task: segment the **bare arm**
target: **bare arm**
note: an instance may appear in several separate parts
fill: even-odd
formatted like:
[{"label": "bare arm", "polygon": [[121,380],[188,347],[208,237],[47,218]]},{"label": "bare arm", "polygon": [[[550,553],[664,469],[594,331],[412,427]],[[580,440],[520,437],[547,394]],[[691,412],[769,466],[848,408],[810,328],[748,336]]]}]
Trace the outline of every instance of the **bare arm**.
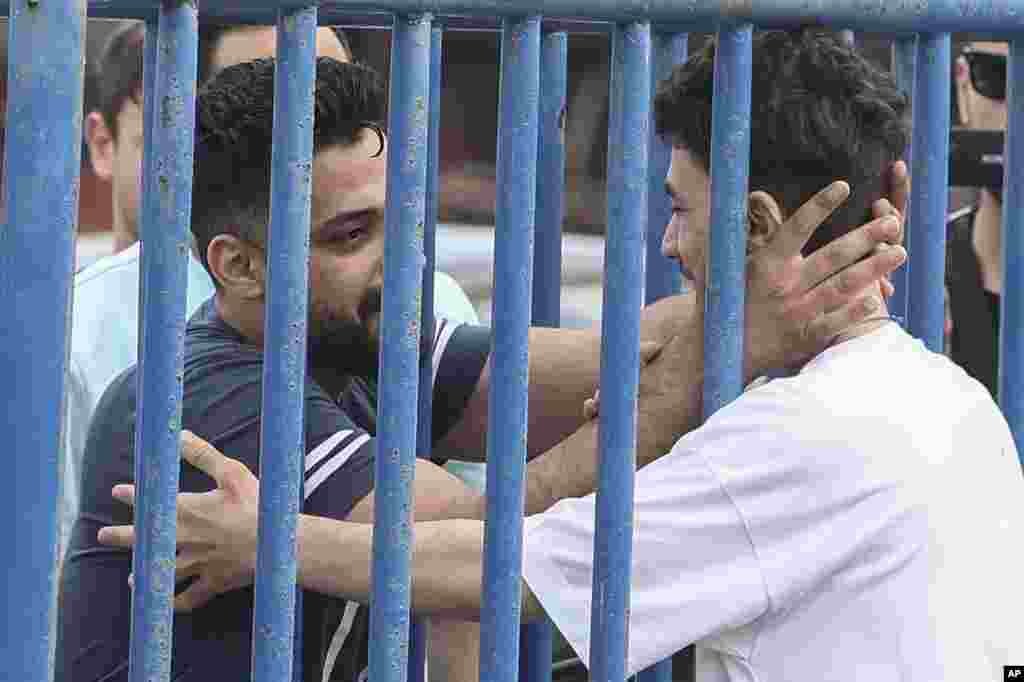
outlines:
[{"label": "bare arm", "polygon": [[[598,327],[580,330],[533,327],[529,332],[528,458],[533,458],[549,450],[579,428],[584,420],[580,405],[595,392],[599,378],[601,334]],[[489,404],[491,359],[488,359],[475,389],[459,421],[436,447],[437,451],[459,461],[483,461],[486,457],[486,442]],[[662,300],[642,310],[640,337],[644,348],[643,357],[665,344],[674,332],[674,319],[687,304],[680,295]]]},{"label": "bare arm", "polygon": [[[475,519],[416,523],[411,567],[412,579],[412,610],[421,615],[434,615],[466,621],[479,621],[482,597],[482,557],[484,537],[484,523]],[[335,522],[322,518],[303,515],[299,518],[298,537],[298,580],[306,589],[366,603],[371,591],[372,528],[365,526]],[[544,613],[524,580],[522,587],[522,620],[530,621]],[[337,547],[345,547],[347,551],[337,552]]]}]

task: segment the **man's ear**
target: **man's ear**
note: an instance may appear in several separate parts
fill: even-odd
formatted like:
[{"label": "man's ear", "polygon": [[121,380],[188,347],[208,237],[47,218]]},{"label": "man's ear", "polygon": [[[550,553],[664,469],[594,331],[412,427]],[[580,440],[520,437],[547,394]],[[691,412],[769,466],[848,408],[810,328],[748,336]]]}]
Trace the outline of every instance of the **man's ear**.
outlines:
[{"label": "man's ear", "polygon": [[761,191],[755,191],[748,197],[748,216],[749,230],[747,248],[748,255],[765,247],[772,243],[777,236],[784,221],[782,211],[775,200],[768,193]]},{"label": "man's ear", "polygon": [[260,299],[264,296],[265,286],[265,266],[262,250],[251,244],[232,235],[220,234],[209,243],[207,250],[207,260],[213,275],[222,288],[241,298],[251,300]]},{"label": "man's ear", "polygon": [[115,143],[112,133],[100,112],[94,110],[85,118],[85,136],[88,147],[90,159],[95,175],[104,181],[110,181],[113,175],[115,151],[114,147]]}]

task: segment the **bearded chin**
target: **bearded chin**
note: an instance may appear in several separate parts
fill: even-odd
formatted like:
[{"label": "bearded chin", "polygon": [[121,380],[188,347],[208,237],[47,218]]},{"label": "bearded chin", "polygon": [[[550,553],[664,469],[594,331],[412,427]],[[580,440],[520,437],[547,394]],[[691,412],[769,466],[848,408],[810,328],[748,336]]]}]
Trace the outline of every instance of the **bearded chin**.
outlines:
[{"label": "bearded chin", "polygon": [[378,344],[364,325],[357,322],[332,320],[318,324],[315,332],[309,337],[309,360],[312,367],[329,368],[334,371],[376,379],[378,364]]}]

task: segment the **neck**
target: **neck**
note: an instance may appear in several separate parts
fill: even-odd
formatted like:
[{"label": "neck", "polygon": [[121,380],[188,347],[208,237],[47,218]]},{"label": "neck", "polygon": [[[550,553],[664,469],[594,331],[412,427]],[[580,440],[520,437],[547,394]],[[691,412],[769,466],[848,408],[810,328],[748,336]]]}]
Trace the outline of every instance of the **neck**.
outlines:
[{"label": "neck", "polygon": [[113,246],[113,254],[119,253],[132,246],[139,239],[137,231],[123,216],[122,210],[117,198],[118,193],[113,191],[112,210],[112,225],[111,227],[114,241]]},{"label": "neck", "polygon": [[975,217],[972,244],[979,262],[983,287],[994,293],[1001,293],[1002,283],[1001,248],[1002,206],[990,192],[981,190],[978,207]]},{"label": "neck", "polygon": [[218,290],[215,295],[215,304],[219,315],[228,325],[242,336],[248,342],[262,348],[264,337],[262,304],[255,304],[245,301],[238,301],[226,296],[222,290]]},{"label": "neck", "polygon": [[[218,291],[215,295],[215,303],[220,318],[252,345],[262,348],[264,344],[264,319],[262,302],[240,301],[225,295],[223,291]],[[317,364],[314,358],[308,356],[307,361],[310,372],[319,385],[331,396],[337,396],[348,383],[350,372],[329,365]]]},{"label": "neck", "polygon": [[842,330],[834,339],[830,346],[835,346],[861,336],[874,332],[886,324],[893,321],[885,303],[883,302],[877,311],[869,317]]}]

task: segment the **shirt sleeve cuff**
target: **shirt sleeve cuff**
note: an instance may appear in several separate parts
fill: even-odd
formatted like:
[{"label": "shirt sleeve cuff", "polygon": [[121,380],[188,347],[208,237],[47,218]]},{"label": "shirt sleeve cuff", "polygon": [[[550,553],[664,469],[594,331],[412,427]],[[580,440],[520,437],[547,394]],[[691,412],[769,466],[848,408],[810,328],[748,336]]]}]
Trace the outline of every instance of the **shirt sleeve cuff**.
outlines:
[{"label": "shirt sleeve cuff", "polygon": [[522,573],[523,578],[547,615],[565,638],[581,662],[589,669],[591,601],[589,591],[581,595],[579,586],[570,585],[551,550],[558,547],[558,538],[546,529],[544,514],[524,518],[523,562]]}]

